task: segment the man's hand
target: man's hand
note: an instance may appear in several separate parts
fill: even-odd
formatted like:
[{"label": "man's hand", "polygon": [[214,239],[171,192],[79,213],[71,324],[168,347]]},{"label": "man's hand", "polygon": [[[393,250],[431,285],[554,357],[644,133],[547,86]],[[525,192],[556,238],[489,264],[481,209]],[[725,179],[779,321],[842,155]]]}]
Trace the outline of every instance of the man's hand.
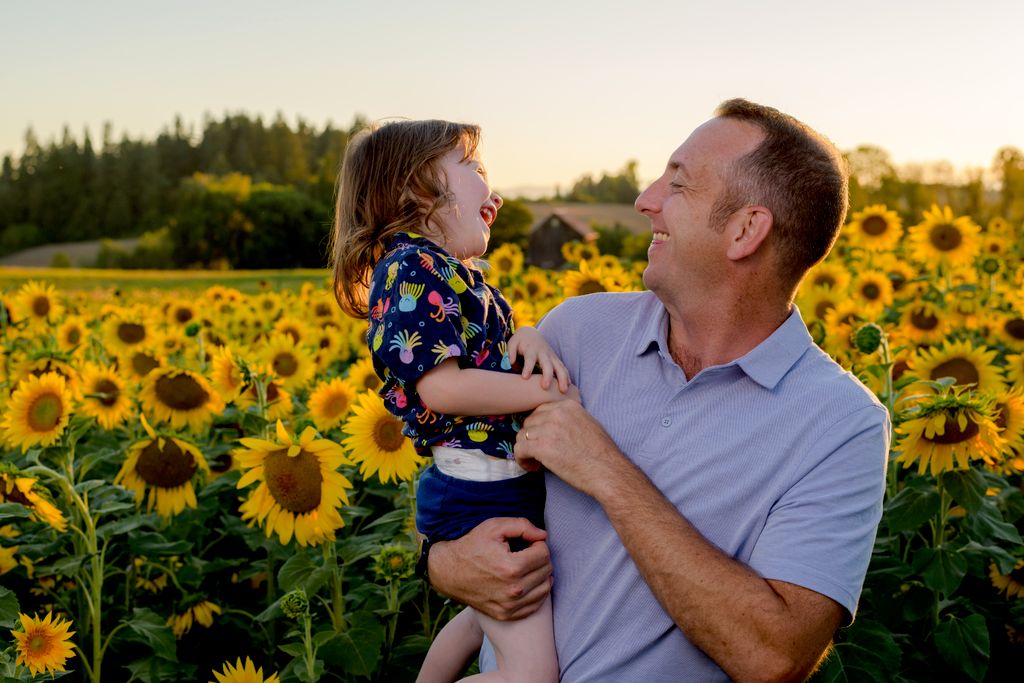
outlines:
[{"label": "man's hand", "polygon": [[598,499],[599,487],[616,481],[615,471],[622,466],[632,467],[600,424],[576,401],[567,400],[542,404],[525,420],[517,436],[514,452],[516,459],[525,470],[537,470],[541,464],[568,484]]},{"label": "man's hand", "polygon": [[[502,621],[521,619],[536,611],[550,592],[552,567],[545,532],[522,518],[493,518],[483,522],[463,537],[453,541],[435,543],[430,551],[428,572],[433,587],[441,593],[468,605],[493,618]],[[520,537],[531,544],[526,549],[512,553],[508,545],[508,539]]]}]

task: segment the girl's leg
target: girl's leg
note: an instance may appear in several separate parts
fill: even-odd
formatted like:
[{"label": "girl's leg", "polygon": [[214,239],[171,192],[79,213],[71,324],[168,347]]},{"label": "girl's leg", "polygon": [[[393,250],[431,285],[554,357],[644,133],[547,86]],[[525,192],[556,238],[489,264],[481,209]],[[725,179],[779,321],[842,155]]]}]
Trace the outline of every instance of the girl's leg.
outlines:
[{"label": "girl's leg", "polygon": [[472,676],[462,680],[480,683],[558,683],[559,670],[554,643],[550,596],[538,610],[528,617],[515,621],[498,621],[474,611],[481,628],[493,646],[498,670]]},{"label": "girl's leg", "polygon": [[415,683],[453,683],[460,679],[471,661],[478,655],[482,644],[483,632],[477,620],[475,610],[467,607],[446,624],[434,640],[427,654]]}]

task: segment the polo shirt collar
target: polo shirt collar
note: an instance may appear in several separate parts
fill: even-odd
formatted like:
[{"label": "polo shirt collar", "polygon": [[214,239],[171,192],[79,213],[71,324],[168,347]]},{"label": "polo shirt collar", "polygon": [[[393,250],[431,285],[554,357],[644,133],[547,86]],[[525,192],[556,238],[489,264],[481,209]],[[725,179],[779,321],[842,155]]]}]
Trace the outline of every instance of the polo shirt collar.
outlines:
[{"label": "polo shirt collar", "polygon": [[[755,382],[767,389],[772,390],[812,343],[812,339],[796,306],[791,304],[791,314],[770,336],[742,357],[726,365],[736,365]],[[640,355],[648,351],[653,344],[667,352],[668,316],[667,309],[660,305],[657,308],[657,314],[648,316],[645,325],[640,328],[635,354]]]}]

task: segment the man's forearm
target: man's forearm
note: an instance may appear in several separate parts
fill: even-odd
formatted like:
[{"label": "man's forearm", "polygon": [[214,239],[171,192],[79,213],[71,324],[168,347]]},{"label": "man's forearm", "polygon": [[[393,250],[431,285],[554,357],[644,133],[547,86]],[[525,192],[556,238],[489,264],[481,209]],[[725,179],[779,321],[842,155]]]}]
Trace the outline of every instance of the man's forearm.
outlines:
[{"label": "man's forearm", "polygon": [[839,607],[823,596],[793,585],[766,581],[743,564],[726,555],[706,540],[632,463],[619,453],[617,458],[605,459],[612,471],[601,474],[600,480],[606,483],[593,492],[653,593],[684,634],[722,667],[734,680],[803,680],[825,650],[842,615]]}]

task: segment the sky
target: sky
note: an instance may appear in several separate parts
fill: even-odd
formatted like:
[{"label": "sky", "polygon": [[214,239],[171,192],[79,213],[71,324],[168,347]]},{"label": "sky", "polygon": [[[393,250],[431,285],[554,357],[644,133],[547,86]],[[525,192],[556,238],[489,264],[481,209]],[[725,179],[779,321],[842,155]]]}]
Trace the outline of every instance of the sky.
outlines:
[{"label": "sky", "polygon": [[20,155],[28,126],[42,142],[60,138],[64,125],[80,140],[87,127],[95,145],[109,120],[117,136],[152,139],[178,116],[199,131],[204,117],[238,112],[271,120],[279,111],[291,125],[300,117],[318,128],[329,122],[346,128],[358,114],[368,118],[440,118],[477,123],[483,128],[483,153],[494,187],[509,194],[533,194],[568,188],[582,175],[617,171],[634,158],[643,181],[659,176],[671,151],[725,99],[742,96],[792,114],[831,138],[844,151],[867,143],[884,148],[897,164],[946,160],[957,168],[988,167],[1000,146],[1024,147],[1024,58],[1018,42],[1024,7],[1019,0],[960,1],[864,0],[856,2],[721,0],[706,2],[679,0],[517,0],[513,2],[447,0],[161,1],[0,0],[0,154]]}]

